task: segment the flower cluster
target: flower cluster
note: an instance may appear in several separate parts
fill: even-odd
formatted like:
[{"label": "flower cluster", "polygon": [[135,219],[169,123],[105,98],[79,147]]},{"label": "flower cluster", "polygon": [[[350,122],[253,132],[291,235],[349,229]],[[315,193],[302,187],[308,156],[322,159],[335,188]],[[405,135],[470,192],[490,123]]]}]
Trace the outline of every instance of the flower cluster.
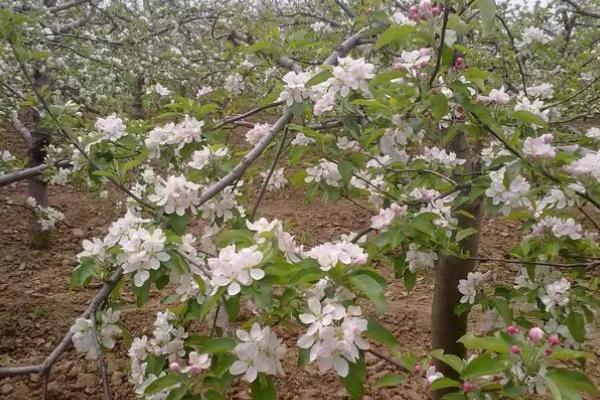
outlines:
[{"label": "flower cluster", "polygon": [[343,305],[333,301],[324,300],[324,304],[319,298],[309,297],[307,301],[309,312],[298,315],[299,319],[305,324],[309,325],[307,332],[298,339],[298,347],[309,350],[309,362],[316,362],[321,372],[325,372],[333,368],[339,376],[344,377],[348,375],[349,369],[349,364],[357,361],[360,355],[359,350],[365,350],[370,347],[361,335],[367,330],[367,320],[363,318],[360,307],[351,306],[346,309]]},{"label": "flower cluster", "polygon": [[154,189],[154,193],[148,197],[150,201],[163,208],[166,214],[170,214],[175,213],[181,216],[189,209],[193,213],[195,213],[195,206],[199,204],[199,193],[200,185],[189,181],[183,175],[177,176],[170,175],[165,181],[163,178],[158,178]]},{"label": "flower cluster", "polygon": [[51,230],[56,228],[57,223],[64,220],[65,218],[64,214],[56,209],[50,206],[46,207],[39,205],[33,197],[28,197],[26,200],[26,204],[31,208],[36,215],[38,219],[37,221],[43,231]]},{"label": "flower cluster", "polygon": [[268,327],[261,328],[258,323],[254,323],[249,331],[238,329],[235,334],[240,341],[233,350],[237,359],[230,367],[229,372],[233,375],[239,375],[244,374],[244,379],[249,382],[253,382],[257,377],[259,373],[264,373],[270,375],[282,375],[284,374],[281,362],[286,350],[282,340],[276,336],[274,332]]},{"label": "flower cluster", "polygon": [[143,227],[136,229],[130,229],[119,241],[124,253],[118,256],[118,261],[122,264],[123,272],[127,274],[135,272],[134,278],[134,282],[137,287],[141,287],[150,277],[150,270],[156,270],[160,267],[160,263],[170,259],[170,255],[164,251],[166,237],[160,228],[155,229],[152,233]]},{"label": "flower cluster", "polygon": [[125,126],[121,118],[117,117],[116,114],[112,114],[105,118],[98,118],[94,126],[95,128],[103,134],[102,140],[109,140],[114,142],[124,135],[125,135]]},{"label": "flower cluster", "polygon": [[367,260],[367,256],[361,247],[353,243],[343,240],[334,243],[328,242],[314,247],[305,253],[306,256],[310,258],[316,259],[323,271],[328,271],[341,263],[345,265],[360,265],[365,264]]},{"label": "flower cluster", "polygon": [[563,219],[561,218],[550,216],[546,216],[533,226],[529,237],[538,237],[543,235],[546,231],[550,231],[556,238],[567,237],[572,240],[576,240],[581,239],[584,235],[583,227],[572,218]]},{"label": "flower cluster", "polygon": [[532,158],[537,159],[553,159],[556,155],[556,150],[551,144],[553,140],[553,134],[545,134],[541,136],[536,138],[530,137],[526,138],[523,147],[523,154]]},{"label": "flower cluster", "polygon": [[192,117],[186,116],[183,122],[177,123],[170,122],[161,127],[156,127],[150,131],[145,141],[146,146],[150,151],[152,157],[159,158],[161,154],[161,146],[170,145],[174,145],[176,154],[187,144],[194,142],[200,142],[202,139],[202,128],[205,121],[199,121]]},{"label": "flower cluster", "polygon": [[407,206],[401,206],[396,203],[393,203],[387,208],[380,210],[378,215],[373,216],[371,219],[371,226],[373,229],[380,230],[384,229],[392,223],[394,219],[403,216],[407,210]]},{"label": "flower cluster", "polygon": [[327,185],[335,187],[339,187],[342,178],[338,168],[337,164],[323,159],[322,158],[316,166],[307,168],[307,175],[304,182],[309,183],[313,182],[318,183],[322,181]]},{"label": "flower cluster", "polygon": [[224,147],[218,147],[216,150],[209,146],[205,146],[200,150],[196,150],[192,155],[192,159],[187,165],[194,169],[201,170],[205,167],[212,161],[222,158],[226,157],[229,153],[228,149]]},{"label": "flower cluster", "polygon": [[212,273],[211,284],[216,287],[227,287],[227,292],[231,297],[241,292],[241,286],[249,286],[253,281],[262,279],[265,275],[264,271],[258,267],[263,259],[263,255],[257,248],[257,246],[253,246],[236,251],[236,245],[231,245],[221,249],[219,253],[218,257],[208,259],[207,261]]},{"label": "flower cluster", "polygon": [[491,197],[493,205],[501,205],[500,211],[507,216],[513,209],[522,207],[531,208],[532,204],[528,197],[531,186],[523,176],[517,174],[507,188],[504,183],[506,166],[497,171],[493,171],[489,174],[491,181],[490,187],[485,192],[486,196]]},{"label": "flower cluster", "polygon": [[477,271],[475,272],[469,272],[467,275],[467,279],[463,279],[459,280],[458,291],[463,295],[459,302],[463,303],[467,303],[472,304],[475,302],[475,298],[483,283],[489,280],[491,276],[491,270],[483,273]]},{"label": "flower cluster", "polygon": [[[273,171],[272,175],[271,175],[267,184],[267,191],[275,191],[280,189],[284,187],[289,182],[285,176],[283,167]],[[264,179],[268,179],[268,172],[263,172],[259,175]]]},{"label": "flower cluster", "polygon": [[269,134],[272,128],[271,124],[263,124],[257,123],[253,128],[246,132],[245,136],[246,140],[249,144],[254,145],[258,143],[262,138]]}]

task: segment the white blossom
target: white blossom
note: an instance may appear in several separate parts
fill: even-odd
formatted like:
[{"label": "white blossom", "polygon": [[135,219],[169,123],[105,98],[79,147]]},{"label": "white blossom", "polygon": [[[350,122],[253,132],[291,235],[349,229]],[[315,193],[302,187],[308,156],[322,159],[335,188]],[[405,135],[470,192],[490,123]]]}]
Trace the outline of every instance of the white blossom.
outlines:
[{"label": "white blossom", "polygon": [[463,295],[459,302],[466,303],[473,304],[478,291],[480,290],[482,283],[483,283],[490,279],[491,271],[483,273],[477,271],[475,272],[469,272],[467,275],[467,279],[463,279],[459,280],[458,291]]},{"label": "white blossom", "polygon": [[395,218],[397,218],[405,214],[407,210],[407,206],[401,206],[396,203],[393,203],[387,208],[380,210],[378,215],[371,217],[371,228],[378,230],[382,230],[391,224]]},{"label": "white blossom", "polygon": [[285,84],[284,90],[280,94],[278,100],[280,101],[284,101],[288,107],[295,103],[299,103],[309,98],[311,93],[311,89],[305,85],[311,78],[311,74],[307,72],[301,72],[289,71],[282,79]]},{"label": "white blossom", "polygon": [[316,183],[323,182],[329,186],[338,187],[342,178],[340,173],[339,173],[337,164],[323,159],[322,158],[316,166],[307,168],[307,175],[305,178],[305,182],[308,183],[314,182]]},{"label": "white blossom", "polygon": [[311,258],[316,259],[320,266],[321,270],[328,271],[339,263],[346,265],[361,265],[367,262],[367,256],[361,247],[353,243],[346,241],[339,241],[334,243],[328,242],[314,247],[304,254]]},{"label": "white blossom", "polygon": [[551,144],[553,140],[553,134],[545,134],[541,136],[536,138],[532,137],[526,137],[523,147],[523,154],[532,158],[537,159],[553,159],[556,155],[556,150]]},{"label": "white blossom", "polygon": [[125,135],[125,126],[121,118],[117,117],[116,114],[112,114],[105,118],[98,118],[94,126],[97,130],[104,134],[102,139],[106,140],[115,141],[124,135]]},{"label": "white blossom", "polygon": [[541,296],[540,298],[546,307],[547,310],[552,310],[556,306],[564,306],[568,305],[569,301],[569,292],[571,285],[569,281],[565,278],[561,278],[561,279],[549,284],[545,286],[546,294]]},{"label": "white blossom", "polygon": [[306,146],[310,144],[315,142],[315,139],[305,136],[302,132],[298,132],[294,139],[291,141],[291,145],[302,146]]},{"label": "white blossom", "polygon": [[257,323],[254,323],[249,331],[238,329],[235,334],[240,341],[233,350],[237,359],[230,367],[229,372],[233,375],[239,375],[244,374],[244,379],[248,382],[253,382],[257,377],[258,373],[264,373],[270,375],[284,375],[281,362],[286,351],[283,341],[279,338],[271,331],[270,327],[261,328]]},{"label": "white blossom", "polygon": [[251,285],[253,281],[262,279],[265,275],[264,271],[259,268],[255,268],[263,261],[263,255],[257,248],[257,246],[253,246],[236,251],[235,245],[231,245],[221,249],[219,253],[218,257],[208,259],[208,264],[211,269],[212,275],[211,284],[217,287],[227,287],[227,292],[231,297],[241,292],[241,286],[247,286]]},{"label": "white blossom", "polygon": [[190,209],[191,213],[195,213],[195,206],[199,204],[199,193],[200,185],[189,181],[183,175],[177,176],[170,175],[165,181],[163,178],[158,178],[154,189],[154,193],[148,197],[150,201],[163,208],[166,214],[170,214],[175,213],[181,216],[185,214],[186,210]]},{"label": "white blossom", "polygon": [[478,100],[482,102],[487,104],[492,103],[500,105],[504,105],[508,103],[511,98],[509,94],[505,91],[504,85],[499,89],[492,89],[487,96],[477,96]]},{"label": "white blossom", "polygon": [[490,187],[485,192],[486,196],[491,198],[494,205],[501,205],[501,211],[504,215],[508,215],[511,211],[513,209],[522,207],[531,208],[531,203],[527,196],[529,193],[531,186],[526,180],[525,178],[520,175],[515,176],[514,178],[507,188],[504,184],[504,177],[506,170],[506,166],[497,171],[493,171],[489,174],[491,181]]},{"label": "white blossom", "polygon": [[[288,181],[284,173],[284,167],[274,170],[268,182],[267,187],[267,191],[275,191],[281,189],[287,185]],[[268,172],[262,172],[260,175],[263,179],[267,179],[268,176]]]},{"label": "white blossom", "polygon": [[137,287],[141,287],[150,276],[149,270],[156,270],[160,267],[160,263],[169,260],[170,256],[164,251],[164,247],[166,238],[162,230],[158,228],[151,233],[143,227],[138,229],[130,229],[126,236],[121,238],[120,243],[124,253],[117,257],[122,264],[124,274],[135,272],[134,278],[134,282]]},{"label": "white blossom", "polygon": [[233,94],[239,94],[245,90],[246,86],[243,77],[238,73],[234,73],[236,74],[229,75],[226,79],[224,84],[224,88],[228,91]]},{"label": "white blossom", "polygon": [[257,123],[253,128],[247,131],[245,135],[246,141],[252,145],[256,145],[261,139],[270,133],[273,127],[269,124],[263,124]]}]

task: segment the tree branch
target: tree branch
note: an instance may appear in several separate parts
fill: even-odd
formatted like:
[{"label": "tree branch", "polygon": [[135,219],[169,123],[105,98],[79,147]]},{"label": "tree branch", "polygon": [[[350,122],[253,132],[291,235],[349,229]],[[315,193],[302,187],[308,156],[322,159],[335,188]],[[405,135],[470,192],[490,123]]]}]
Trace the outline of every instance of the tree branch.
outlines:
[{"label": "tree branch", "polygon": [[[31,374],[48,374],[53,366],[70,347],[72,343],[73,332],[68,332],[50,354],[42,363],[34,365],[18,366],[8,366],[0,367],[0,376],[11,376]],[[96,294],[80,317],[88,319],[103,304],[119,281],[123,273],[122,268],[118,268],[113,274],[108,281],[106,281],[100,291]]]},{"label": "tree branch", "polygon": [[[42,164],[37,166],[20,170],[15,171],[2,176],[0,176],[0,187],[5,186],[14,182],[26,179],[29,179],[39,175],[47,168],[51,166],[44,164]],[[57,167],[68,168],[72,166],[70,161],[64,160],[56,163],[55,166]]]}]

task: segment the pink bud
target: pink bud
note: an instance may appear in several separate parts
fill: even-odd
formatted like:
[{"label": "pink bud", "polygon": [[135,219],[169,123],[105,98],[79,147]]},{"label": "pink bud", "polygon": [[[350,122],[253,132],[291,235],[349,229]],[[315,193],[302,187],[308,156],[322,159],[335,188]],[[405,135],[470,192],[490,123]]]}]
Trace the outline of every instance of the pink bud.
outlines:
[{"label": "pink bud", "polygon": [[519,354],[521,351],[520,347],[516,345],[512,345],[510,349],[511,353],[515,354]]},{"label": "pink bud", "polygon": [[473,391],[475,388],[474,384],[468,381],[466,381],[462,384],[462,388],[465,393],[469,393]]},{"label": "pink bud", "polygon": [[528,332],[528,336],[531,341],[535,343],[537,343],[543,338],[544,334],[544,332],[538,327],[532,327]]},{"label": "pink bud", "polygon": [[549,344],[553,347],[556,346],[560,345],[560,340],[558,336],[554,334],[555,335],[551,335],[548,339]]},{"label": "pink bud", "polygon": [[171,371],[175,372],[177,373],[181,371],[181,366],[176,362],[172,362],[169,367]]},{"label": "pink bud", "polygon": [[552,348],[548,347],[550,348],[546,348],[546,350],[544,352],[545,355],[548,356],[552,353],[553,349],[552,351]]},{"label": "pink bud", "polygon": [[202,368],[200,366],[196,365],[192,365],[191,367],[190,365],[190,371],[194,374],[198,374],[202,372]]},{"label": "pink bud", "polygon": [[517,335],[519,330],[518,327],[514,326],[515,325],[511,325],[507,327],[507,334],[511,336],[513,336]]},{"label": "pink bud", "polygon": [[410,7],[409,10],[410,13],[417,13],[418,11],[418,7],[414,5]]},{"label": "pink bud", "polygon": [[454,63],[453,68],[458,70],[464,68],[465,64],[464,63],[464,59],[461,57],[457,57]]},{"label": "pink bud", "polygon": [[416,364],[414,367],[413,371],[415,375],[420,375],[422,371],[421,365],[420,364]]}]

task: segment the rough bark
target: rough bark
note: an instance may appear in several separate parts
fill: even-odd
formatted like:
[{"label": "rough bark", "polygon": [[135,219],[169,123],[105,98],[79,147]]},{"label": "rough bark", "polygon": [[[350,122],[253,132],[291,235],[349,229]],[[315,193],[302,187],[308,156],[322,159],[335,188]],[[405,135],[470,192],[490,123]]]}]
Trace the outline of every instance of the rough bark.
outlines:
[{"label": "rough bark", "polygon": [[[28,168],[35,168],[43,165],[46,154],[45,148],[50,142],[50,132],[41,126],[41,118],[37,110],[31,109],[29,113],[31,125],[31,140],[28,152]],[[37,204],[43,207],[48,207],[48,184],[38,175],[29,179],[29,196],[34,198]],[[41,225],[37,222],[38,218],[34,215],[29,224],[29,234],[31,246],[35,248],[44,248],[48,246],[50,237],[49,231],[42,229]],[[49,78],[48,72],[43,68],[35,70],[34,79],[35,90],[41,93],[48,84]]]},{"label": "rough bark", "polygon": [[136,77],[134,85],[133,96],[132,113],[135,119],[142,119],[144,116],[144,111],[142,99],[143,92],[144,88],[145,78],[143,74],[139,73]]},{"label": "rough bark", "polygon": [[[467,274],[474,269],[474,261],[465,260],[451,256],[442,256],[436,269],[431,318],[432,318],[432,349],[441,349],[448,354],[453,354],[462,358],[465,354],[465,347],[457,341],[467,332],[467,320],[468,314],[457,315],[454,310],[456,305],[460,303],[461,295],[457,288],[459,281],[466,278]],[[480,237],[480,230],[483,215],[481,201],[477,200],[460,208],[476,218],[468,217],[461,213],[455,215],[458,220],[459,229],[472,228],[477,229],[477,233],[460,242],[462,252],[475,257],[478,252]],[[467,160],[465,167],[467,173],[475,170],[474,159],[470,153],[465,133],[459,133],[447,149],[456,152],[457,156]],[[435,367],[447,376],[457,378],[452,369],[443,363],[438,362]],[[439,399],[448,391],[436,391],[432,394],[434,399]],[[463,190],[463,194],[468,194],[469,188]],[[456,175],[455,180],[460,181],[461,177]]]}]

